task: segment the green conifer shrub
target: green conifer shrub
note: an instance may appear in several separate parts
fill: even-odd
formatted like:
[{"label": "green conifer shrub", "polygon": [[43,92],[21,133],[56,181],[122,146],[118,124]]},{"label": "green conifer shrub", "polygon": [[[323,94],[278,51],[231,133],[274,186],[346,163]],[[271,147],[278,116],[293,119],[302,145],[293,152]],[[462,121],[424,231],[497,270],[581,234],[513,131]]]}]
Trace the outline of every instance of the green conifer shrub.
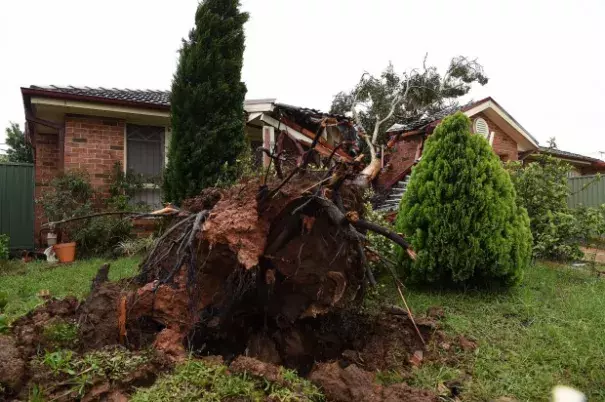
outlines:
[{"label": "green conifer shrub", "polygon": [[246,87],[241,80],[244,45],[244,25],[249,15],[239,11],[239,0],[204,0],[198,7],[195,18],[195,26],[190,32],[188,40],[183,41],[178,66],[172,83],[171,102],[171,114],[172,136],[169,151],[168,165],[164,177],[164,198],[177,203],[187,197],[197,195],[203,188],[235,179],[237,172],[234,164],[246,145],[244,134],[245,121],[244,106]]},{"label": "green conifer shrub", "polygon": [[408,283],[433,284],[443,287],[496,287],[513,285],[521,279],[523,270],[530,264],[532,241],[527,211],[516,204],[515,193],[510,177],[486,140],[478,135],[471,135],[470,120],[460,112],[444,119],[427,141],[421,160],[414,170],[407,190],[401,202],[396,224],[397,231],[404,233],[417,253],[417,261],[412,261],[402,250],[399,255],[403,277]]}]

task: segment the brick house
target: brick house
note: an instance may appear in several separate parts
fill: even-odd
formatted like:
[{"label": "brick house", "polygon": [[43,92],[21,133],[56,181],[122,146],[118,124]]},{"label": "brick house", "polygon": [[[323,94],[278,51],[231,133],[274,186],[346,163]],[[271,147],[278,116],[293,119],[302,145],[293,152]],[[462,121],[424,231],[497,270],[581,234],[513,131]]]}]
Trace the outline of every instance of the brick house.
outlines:
[{"label": "brick house", "polygon": [[387,131],[389,138],[384,154],[383,167],[377,181],[377,185],[385,194],[385,198],[380,204],[380,208],[387,211],[395,210],[405,190],[412,168],[421,158],[425,140],[433,131],[443,118],[460,110],[472,120],[472,131],[476,134],[484,136],[502,161],[522,160],[526,162],[535,161],[538,153],[545,153],[564,160],[572,165],[574,175],[590,174],[605,170],[605,162],[592,158],[559,150],[540,147],[537,140],[501,106],[493,98],[489,97],[463,106],[448,109],[409,124],[395,124]]},{"label": "brick house", "polygon": [[[166,163],[169,143],[171,138],[169,92],[163,91],[47,86],[33,86],[21,89],[26,119],[26,137],[34,149],[35,181],[35,195],[37,199],[47,189],[51,180],[64,170],[81,169],[88,171],[94,189],[101,194],[106,193],[110,182],[110,172],[116,162],[120,162],[125,170],[140,174],[150,180],[135,196],[136,201],[158,207],[161,197],[158,180]],[[316,149],[320,154],[329,155],[333,144],[341,141],[344,135],[350,135],[352,124],[343,116],[325,114],[314,110],[276,103],[274,99],[246,100],[244,107],[246,114],[246,134],[253,149],[263,146],[268,149],[274,146],[277,132],[286,132],[289,139],[299,143],[298,149],[303,149],[311,143],[320,122],[324,119],[330,119],[330,126],[325,128]],[[41,209],[37,204],[35,224],[36,235],[45,219]],[[258,152],[257,157],[258,163],[267,164],[270,158]],[[343,158],[351,158],[343,151],[338,149],[337,156]]]}]

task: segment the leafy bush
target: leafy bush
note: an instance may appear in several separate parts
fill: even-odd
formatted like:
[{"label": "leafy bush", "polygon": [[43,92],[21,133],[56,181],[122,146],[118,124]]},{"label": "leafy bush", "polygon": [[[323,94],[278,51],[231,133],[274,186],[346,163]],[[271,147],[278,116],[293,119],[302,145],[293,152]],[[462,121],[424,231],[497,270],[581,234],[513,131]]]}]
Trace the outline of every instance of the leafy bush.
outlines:
[{"label": "leafy bush", "polygon": [[132,224],[131,220],[113,216],[104,216],[88,220],[87,224],[72,234],[72,239],[78,243],[78,255],[84,257],[107,255],[111,253],[120,243],[133,237],[132,232]]},{"label": "leafy bush", "polygon": [[584,206],[580,206],[573,210],[573,214],[576,221],[576,233],[581,244],[588,246],[594,246],[601,247],[604,241],[605,231],[605,204],[604,204],[597,208],[589,208]]},{"label": "leafy bush", "polygon": [[405,233],[417,254],[417,258],[414,262],[400,249],[399,256],[405,281],[409,282],[453,286],[468,285],[472,286],[513,285],[521,278],[523,270],[529,265],[531,257],[531,237],[527,212],[515,203],[515,191],[509,176],[485,139],[470,133],[470,120],[460,112],[443,120],[427,141],[421,162],[414,168],[408,188],[402,200],[396,223],[397,231]]},{"label": "leafy bush", "polygon": [[[116,175],[121,169],[121,165],[117,164],[114,168],[114,174],[110,188],[111,197],[103,204],[99,202],[94,205],[95,193],[90,183],[88,173],[80,171],[68,171],[51,181],[50,185],[53,189],[44,193],[38,200],[42,206],[46,216],[50,221],[54,221],[88,215],[96,211],[111,210],[128,210],[129,200],[133,193],[132,188],[136,186],[131,177]],[[119,216],[107,216],[74,221],[61,225],[61,230],[72,240],[78,243],[77,249],[79,257],[88,257],[94,255],[102,255],[112,252],[121,241],[131,238],[132,223]]]},{"label": "leafy bush", "polygon": [[115,162],[111,170],[109,191],[110,197],[107,202],[107,208],[111,210],[120,211],[147,210],[146,206],[141,204],[137,205],[133,204],[132,200],[137,191],[143,188],[144,179],[141,174],[136,174],[132,171],[124,172],[123,165],[119,162]]},{"label": "leafy bush", "polygon": [[[94,192],[90,182],[88,173],[84,171],[72,170],[61,174],[50,182],[49,188],[37,201],[42,207],[47,218],[51,221],[56,221],[73,217],[85,215],[91,213]],[[83,224],[82,223],[69,225],[75,227]]]},{"label": "leafy bush", "polygon": [[[395,261],[396,257],[396,251],[394,243],[390,240],[373,232],[369,231],[366,235],[370,249],[371,249],[367,256],[370,265],[373,271],[387,272],[393,268],[388,261]],[[370,201],[364,203],[364,218],[368,221],[379,225],[386,228],[393,229],[393,224],[387,220],[383,214],[374,210]],[[372,199],[374,195],[370,190],[363,196],[367,200]],[[379,254],[380,258],[373,254]]]},{"label": "leafy bush", "polygon": [[0,261],[3,260],[7,260],[9,257],[9,236],[5,234],[0,234]]},{"label": "leafy bush", "polygon": [[518,203],[526,209],[530,218],[530,225],[534,241],[533,248],[534,255],[539,258],[562,260],[568,260],[580,258],[582,254],[579,248],[579,236],[577,223],[572,210],[568,209],[567,201],[570,191],[568,184],[568,176],[571,166],[562,160],[546,155],[541,155],[537,161],[521,166],[518,162],[506,164],[517,192]]}]

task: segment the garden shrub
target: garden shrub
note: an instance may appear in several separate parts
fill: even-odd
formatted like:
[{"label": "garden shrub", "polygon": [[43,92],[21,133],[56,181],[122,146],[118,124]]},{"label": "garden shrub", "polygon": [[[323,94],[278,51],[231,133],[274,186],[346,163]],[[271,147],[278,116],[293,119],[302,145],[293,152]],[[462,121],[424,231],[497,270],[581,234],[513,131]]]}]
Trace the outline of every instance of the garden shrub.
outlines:
[{"label": "garden shrub", "polygon": [[403,232],[417,253],[417,258],[414,262],[400,249],[398,257],[400,262],[404,280],[413,283],[434,284],[445,287],[471,286],[476,287],[509,286],[518,282],[531,259],[531,235],[527,213],[524,208],[517,206],[514,187],[509,176],[485,139],[470,132],[470,120],[460,112],[443,120],[427,141],[421,161],[414,169],[408,188],[401,202],[396,224],[397,232]]},{"label": "garden shrub", "polygon": [[[66,172],[51,181],[50,186],[51,190],[44,193],[38,200],[42,206],[46,216],[51,222],[69,218],[88,215],[95,212],[132,210],[129,201],[133,193],[126,190],[136,187],[132,177],[115,176],[116,172],[121,170],[121,165],[114,166],[114,173],[110,186],[110,198],[104,200],[98,199],[95,204],[95,197],[97,197],[90,183],[87,173],[75,170]],[[60,226],[60,230],[71,240],[78,244],[77,251],[79,257],[88,257],[96,255],[106,255],[112,252],[120,242],[131,238],[132,224],[130,220],[124,220],[122,216],[114,215],[74,221]]]},{"label": "garden shrub", "polygon": [[522,166],[517,161],[506,165],[516,189],[518,203],[527,210],[530,220],[530,225],[533,237],[533,253],[538,258],[561,260],[579,259],[582,255],[579,246],[580,230],[573,212],[567,205],[567,199],[570,193],[568,185],[568,174],[572,167],[562,160],[546,155],[540,155],[537,161]]},{"label": "garden shrub", "polygon": [[605,204],[604,204],[597,208],[591,208],[583,206],[579,206],[573,210],[573,215],[575,220],[577,237],[581,245],[593,247],[602,247],[604,242],[605,230]]}]

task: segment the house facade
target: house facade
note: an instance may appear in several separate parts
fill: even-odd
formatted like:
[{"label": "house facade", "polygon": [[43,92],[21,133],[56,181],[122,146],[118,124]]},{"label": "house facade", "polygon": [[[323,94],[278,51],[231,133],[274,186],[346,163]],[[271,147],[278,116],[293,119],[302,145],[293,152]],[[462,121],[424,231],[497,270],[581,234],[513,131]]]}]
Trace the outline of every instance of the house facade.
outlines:
[{"label": "house facade", "polygon": [[539,150],[538,141],[526,130],[503,108],[493,98],[486,98],[459,108],[447,109],[435,115],[424,118],[411,124],[403,125],[396,124],[388,130],[389,139],[384,154],[384,165],[378,180],[378,186],[383,189],[388,190],[402,181],[411,173],[411,169],[421,157],[424,144],[426,140],[443,118],[460,110],[471,119],[473,132],[486,138],[495,152],[502,161],[517,160],[524,155]]},{"label": "house facade", "polygon": [[[94,189],[102,194],[108,192],[113,166],[119,161],[125,170],[143,175],[148,181],[135,197],[136,201],[158,206],[162,200],[158,183],[167,160],[168,150],[171,138],[169,91],[148,91],[120,89],[32,86],[27,88],[21,88],[26,118],[26,137],[34,149],[35,181],[35,193],[36,199],[47,190],[51,180],[64,171],[77,169],[87,171]],[[333,144],[340,142],[353,125],[343,116],[324,114],[317,111],[278,103],[273,99],[246,100],[244,107],[246,114],[246,134],[253,149],[260,147],[273,150],[276,139],[276,132],[286,132],[289,139],[299,144],[302,150],[310,145],[321,122],[328,119],[331,124],[324,128],[316,149],[321,154],[330,155]],[[36,205],[36,234],[45,220],[41,207]],[[257,155],[259,163],[269,164],[269,157],[261,152]],[[336,156],[343,158],[351,158],[347,153],[339,149]]]},{"label": "house facade", "polygon": [[473,133],[485,137],[495,153],[503,162],[520,160],[526,163],[534,162],[540,153],[547,154],[570,163],[573,169],[572,175],[585,175],[605,171],[605,162],[597,159],[550,148],[540,147],[537,140],[499,104],[493,98],[489,97],[466,105],[446,110],[407,125],[396,124],[388,130],[389,140],[383,154],[383,167],[377,181],[377,186],[384,192],[385,197],[379,204],[379,208],[384,211],[395,211],[405,191],[413,166],[421,159],[424,143],[443,118],[458,111],[462,112],[471,119]]}]

